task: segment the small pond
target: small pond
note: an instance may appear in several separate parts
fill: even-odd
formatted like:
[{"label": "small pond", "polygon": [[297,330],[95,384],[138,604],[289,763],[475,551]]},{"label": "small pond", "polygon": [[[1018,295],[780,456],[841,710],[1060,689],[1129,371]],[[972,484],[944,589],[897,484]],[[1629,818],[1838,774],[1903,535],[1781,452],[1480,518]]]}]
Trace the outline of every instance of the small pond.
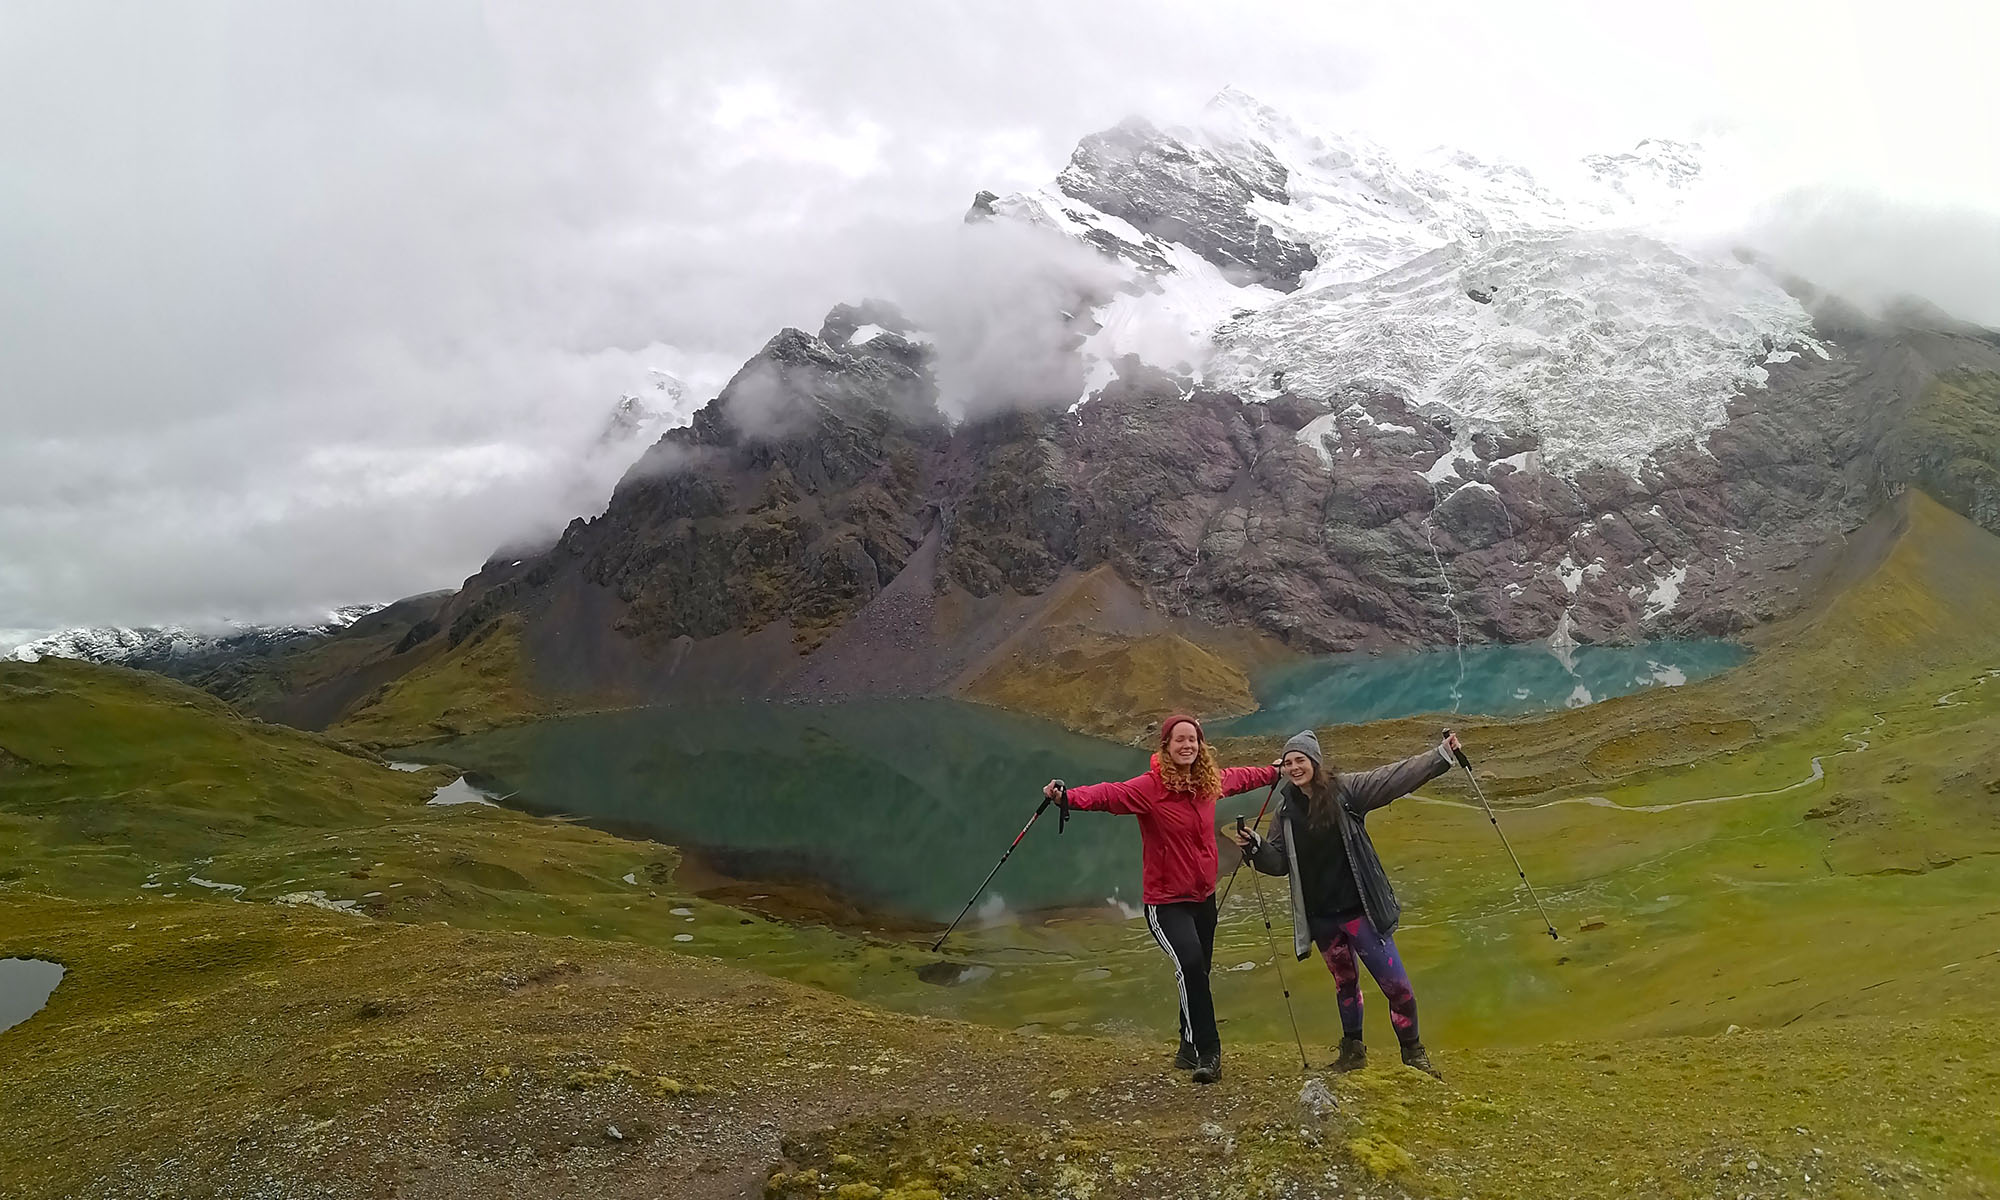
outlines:
[{"label": "small pond", "polygon": [[44,1006],[65,973],[65,968],[58,964],[36,959],[8,958],[0,960],[0,1031],[4,1031],[27,1020]]},{"label": "small pond", "polygon": [[1349,654],[1328,656],[1276,668],[1252,680],[1260,711],[1212,725],[1216,735],[1274,735],[1302,729],[1435,713],[1507,716],[1577,707],[1655,687],[1676,686],[1713,675],[1743,663],[1750,653],[1741,644],[1717,641],[1658,641],[1632,646],[1578,646],[1559,656],[1544,643],[1478,646],[1389,655]]}]

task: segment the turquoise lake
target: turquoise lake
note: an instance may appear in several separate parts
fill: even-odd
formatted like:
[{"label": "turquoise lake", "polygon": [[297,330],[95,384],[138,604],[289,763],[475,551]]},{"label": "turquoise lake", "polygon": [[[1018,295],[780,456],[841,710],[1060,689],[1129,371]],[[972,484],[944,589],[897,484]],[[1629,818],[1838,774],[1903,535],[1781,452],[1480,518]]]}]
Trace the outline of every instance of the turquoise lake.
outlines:
[{"label": "turquoise lake", "polygon": [[[433,755],[469,773],[471,783],[513,807],[562,816],[696,851],[710,865],[735,879],[811,885],[871,912],[921,921],[948,921],[1031,814],[1049,777],[1079,783],[1128,778],[1146,769],[1148,752],[1075,734],[1051,723],[980,705],[933,699],[810,705],[747,703],[641,709],[542,721],[462,738],[434,748]],[[1463,664],[1452,650],[1388,657],[1353,655],[1294,664],[1256,680],[1264,711],[1210,725],[1215,734],[1259,734],[1425,713],[1509,714],[1557,708],[1713,674],[1743,661],[1746,651],[1728,643],[1664,642],[1638,647],[1578,648],[1569,667],[1542,646],[1468,648]],[[1060,837],[1052,810],[1021,845],[980,907],[984,911],[1139,903],[1139,848],[1136,822],[1128,817],[1078,813]],[[1222,820],[1257,811],[1259,794],[1226,799],[1217,807]]]},{"label": "turquoise lake", "polygon": [[1460,653],[1450,649],[1391,655],[1345,654],[1286,665],[1253,678],[1253,691],[1262,707],[1256,713],[1211,724],[1216,735],[1270,735],[1292,733],[1304,728],[1357,723],[1432,713],[1507,716],[1585,705],[1655,687],[1672,686],[1709,677],[1747,661],[1749,650],[1735,643],[1715,641],[1657,641],[1634,646],[1577,646],[1564,661],[1543,644],[1469,646]]},{"label": "turquoise lake", "polygon": [[[532,812],[563,815],[699,851],[705,860],[735,878],[817,884],[868,910],[921,920],[948,921],[1030,816],[1048,778],[1080,783],[1133,777],[1147,768],[1147,751],[1077,735],[1051,723],[947,699],[808,705],[760,703],[632,710],[545,721],[458,739],[435,749],[436,756],[470,773],[478,786]],[[1138,831],[1132,817],[1076,813],[1062,835],[1052,808],[1009,860],[984,905],[1023,909],[1139,902]],[[1257,796],[1223,801],[1223,816],[1256,812]]]}]

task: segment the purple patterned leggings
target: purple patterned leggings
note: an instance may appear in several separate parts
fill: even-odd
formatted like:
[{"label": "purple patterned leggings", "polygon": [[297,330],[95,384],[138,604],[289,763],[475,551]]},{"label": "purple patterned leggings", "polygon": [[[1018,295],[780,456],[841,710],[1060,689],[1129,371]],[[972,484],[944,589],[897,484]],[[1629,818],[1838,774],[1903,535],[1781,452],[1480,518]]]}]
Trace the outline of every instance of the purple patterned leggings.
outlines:
[{"label": "purple patterned leggings", "polygon": [[1365,915],[1341,922],[1331,936],[1317,943],[1323,958],[1336,983],[1337,1000],[1344,1036],[1359,1037],[1362,1030],[1363,1003],[1356,966],[1357,956],[1383,992],[1390,1009],[1392,1026],[1400,1042],[1407,1044],[1418,1042],[1417,1011],[1412,985],[1391,936],[1379,935]]}]

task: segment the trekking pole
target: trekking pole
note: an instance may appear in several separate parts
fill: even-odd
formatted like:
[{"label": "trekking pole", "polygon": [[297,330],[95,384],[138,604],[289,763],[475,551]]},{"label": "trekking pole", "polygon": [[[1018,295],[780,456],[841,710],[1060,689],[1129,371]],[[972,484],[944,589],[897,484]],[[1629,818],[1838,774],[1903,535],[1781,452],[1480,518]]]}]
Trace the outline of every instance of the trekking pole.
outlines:
[{"label": "trekking pole", "polygon": [[[1300,1053],[1302,1072],[1310,1072],[1310,1067],[1287,985],[1284,979],[1274,931],[1260,885],[1253,869],[1252,884],[1267,934],[1267,941],[1272,957],[1272,964],[1277,974],[1291,1026],[1294,1032],[1295,1042]],[[1238,816],[1237,825],[1240,832],[1244,827],[1244,819]]]},{"label": "trekking pole", "polygon": [[[932,951],[937,952],[1011,855],[1044,811],[1053,803],[1058,803],[1057,797],[1045,796],[1011,844],[969,899],[954,920],[933,944]],[[1065,785],[1057,781],[1060,809],[1059,832],[1065,827],[1069,809]]]},{"label": "trekking pole", "polygon": [[[1235,877],[1247,859],[1249,851],[1243,851],[1239,856],[1239,860],[1225,884],[1218,900],[1218,914],[1222,911],[1232,888]],[[1279,780],[1274,780],[1266,795],[1255,819],[1250,823],[1253,830],[1260,830],[1265,813],[1278,785],[1283,776]],[[1237,825],[1242,826],[1240,817]]]},{"label": "trekking pole", "polygon": [[[1559,940],[1559,935],[1526,876],[1519,859],[1498,823],[1496,815],[1484,796],[1471,763],[1461,747],[1453,751],[1453,756],[1466,773],[1472,785],[1475,795],[1516,868],[1517,875],[1528,891],[1544,922],[1548,933],[1552,940]],[[1452,731],[1446,729],[1445,735],[1448,739]]]}]

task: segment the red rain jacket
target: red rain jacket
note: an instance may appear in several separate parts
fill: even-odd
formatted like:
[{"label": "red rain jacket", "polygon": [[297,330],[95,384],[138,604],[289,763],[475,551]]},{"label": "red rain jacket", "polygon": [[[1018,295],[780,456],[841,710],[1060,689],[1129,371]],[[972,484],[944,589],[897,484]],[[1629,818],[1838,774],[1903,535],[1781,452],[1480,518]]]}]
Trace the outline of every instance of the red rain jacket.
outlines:
[{"label": "red rain jacket", "polygon": [[[1200,799],[1190,793],[1168,791],[1161,776],[1156,753],[1148,773],[1127,781],[1076,786],[1068,789],[1068,800],[1073,809],[1134,815],[1138,818],[1142,841],[1142,896],[1147,905],[1203,901],[1215,892],[1219,863],[1216,836],[1216,798]],[[1272,785],[1279,776],[1275,766],[1225,768],[1221,772],[1221,795],[1228,796]]]}]

